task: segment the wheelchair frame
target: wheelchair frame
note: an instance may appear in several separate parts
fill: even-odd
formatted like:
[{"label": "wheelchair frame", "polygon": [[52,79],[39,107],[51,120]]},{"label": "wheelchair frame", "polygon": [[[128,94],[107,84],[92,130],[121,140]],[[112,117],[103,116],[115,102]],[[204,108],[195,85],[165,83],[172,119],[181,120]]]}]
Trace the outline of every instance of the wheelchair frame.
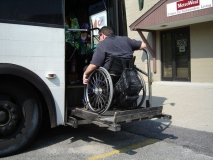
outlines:
[{"label": "wheelchair frame", "polygon": [[[89,77],[88,79],[89,83],[86,85],[84,93],[85,99],[85,108],[97,113],[102,114],[103,114],[112,106],[111,102],[117,98],[116,95],[113,95],[114,90],[112,86],[116,85],[117,84],[112,84],[112,78],[108,71],[104,68],[103,67],[99,67],[99,68],[92,72]],[[150,59],[148,50],[144,50],[147,56],[147,61],[148,59],[147,65],[148,73],[145,72],[141,70],[134,65],[133,69],[137,72],[139,72],[147,76],[148,76],[149,97],[149,100],[146,101],[146,107],[150,107],[152,104],[152,93],[151,88],[152,82],[151,84],[150,64]],[[145,99],[146,93],[146,85],[144,79],[138,73],[138,76],[141,82],[143,87],[142,90],[143,91],[141,100],[141,102],[139,98],[139,104],[136,104],[136,106],[131,108],[133,109],[140,108],[143,103]]]}]

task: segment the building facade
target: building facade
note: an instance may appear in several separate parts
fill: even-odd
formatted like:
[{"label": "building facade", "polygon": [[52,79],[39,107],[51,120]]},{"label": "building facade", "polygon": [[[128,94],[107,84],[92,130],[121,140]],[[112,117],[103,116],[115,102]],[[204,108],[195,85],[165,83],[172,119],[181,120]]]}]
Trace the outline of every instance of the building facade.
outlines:
[{"label": "building facade", "polygon": [[[139,11],[138,1],[134,0],[125,0],[127,18],[128,36],[135,39],[141,39],[148,44],[148,48],[152,56],[151,64],[152,80],[155,81],[172,81],[195,82],[204,82],[213,83],[213,0],[151,0],[144,0],[143,10]],[[136,57],[136,64],[140,69],[146,70],[146,57],[140,50],[135,53]]]}]

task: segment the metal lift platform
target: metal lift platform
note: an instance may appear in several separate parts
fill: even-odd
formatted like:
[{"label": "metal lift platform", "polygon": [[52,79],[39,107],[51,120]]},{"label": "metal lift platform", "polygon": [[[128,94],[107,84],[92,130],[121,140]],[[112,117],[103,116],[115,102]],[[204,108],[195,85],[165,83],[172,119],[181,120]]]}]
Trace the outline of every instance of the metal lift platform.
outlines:
[{"label": "metal lift platform", "polygon": [[[102,115],[92,112],[83,108],[76,108],[73,112],[73,116],[71,117],[68,118],[68,122],[75,128],[77,128],[78,125],[88,123],[88,124],[91,123],[98,125],[102,127],[108,127],[109,130],[115,131],[119,131],[122,129],[121,128],[120,124],[124,123],[128,123],[134,121],[140,121],[145,119],[160,118],[166,119],[170,120],[172,118],[170,115],[164,114],[162,112],[163,107],[161,106],[157,107],[142,108],[138,109],[130,110],[119,111],[121,110],[109,111],[106,112]],[[82,118],[82,120],[78,120],[74,118],[73,117],[77,117]]]}]

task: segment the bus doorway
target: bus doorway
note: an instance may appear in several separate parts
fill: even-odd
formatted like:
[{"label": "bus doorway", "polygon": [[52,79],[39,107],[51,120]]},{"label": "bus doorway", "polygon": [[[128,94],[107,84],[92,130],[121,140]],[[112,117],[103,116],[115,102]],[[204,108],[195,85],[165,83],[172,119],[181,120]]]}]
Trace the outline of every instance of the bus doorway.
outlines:
[{"label": "bus doorway", "polygon": [[82,101],[84,93],[84,86],[82,80],[83,73],[83,69],[89,64],[91,60],[97,44],[99,43],[98,34],[99,29],[104,26],[110,26],[113,30],[115,35],[127,36],[127,32],[125,5],[125,0],[78,0],[65,0],[65,18],[64,16],[65,22],[65,82],[66,90],[65,88],[66,100],[66,107],[71,108],[80,107],[84,106],[83,105]]}]

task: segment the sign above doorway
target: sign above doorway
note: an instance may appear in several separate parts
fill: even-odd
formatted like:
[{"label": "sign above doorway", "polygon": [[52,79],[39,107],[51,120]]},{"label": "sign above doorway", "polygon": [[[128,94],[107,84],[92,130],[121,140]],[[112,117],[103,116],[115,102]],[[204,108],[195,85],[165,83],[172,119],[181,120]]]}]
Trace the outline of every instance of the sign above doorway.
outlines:
[{"label": "sign above doorway", "polygon": [[176,15],[194,11],[208,8],[213,7],[213,3],[212,0],[179,0],[179,1],[167,4],[167,17]]}]

